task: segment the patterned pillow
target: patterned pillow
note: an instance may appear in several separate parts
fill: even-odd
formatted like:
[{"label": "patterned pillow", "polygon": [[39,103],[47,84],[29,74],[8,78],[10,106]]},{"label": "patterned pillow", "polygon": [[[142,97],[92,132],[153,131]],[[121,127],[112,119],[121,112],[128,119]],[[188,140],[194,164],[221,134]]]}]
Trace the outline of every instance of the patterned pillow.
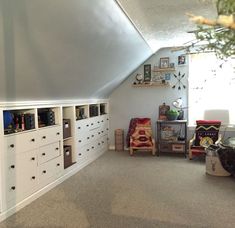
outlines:
[{"label": "patterned pillow", "polygon": [[153,145],[152,142],[152,131],[150,126],[137,126],[134,132],[131,137],[132,139],[132,141],[131,146],[136,147],[151,147]]},{"label": "patterned pillow", "polygon": [[197,123],[196,131],[195,146],[209,146],[210,144],[214,144],[217,140],[218,138],[219,130],[221,123],[221,121],[214,121],[198,120]]}]

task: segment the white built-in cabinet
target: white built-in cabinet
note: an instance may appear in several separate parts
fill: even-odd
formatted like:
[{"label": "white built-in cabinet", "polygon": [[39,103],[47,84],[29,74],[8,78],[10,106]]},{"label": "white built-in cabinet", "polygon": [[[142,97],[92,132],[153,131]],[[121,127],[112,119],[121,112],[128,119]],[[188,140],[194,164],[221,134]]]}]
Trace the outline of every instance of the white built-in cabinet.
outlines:
[{"label": "white built-in cabinet", "polygon": [[[99,100],[95,102],[77,103],[67,101],[66,103],[60,102],[41,104],[23,103],[17,104],[6,103],[1,105],[0,116],[0,187],[0,198],[1,220],[18,210],[16,205],[24,206],[24,202],[41,195],[42,190],[48,189],[67,178],[98,157],[108,149],[109,113],[108,104],[108,100]],[[6,120],[3,118],[9,118],[10,114],[12,118],[11,124],[6,127]]]}]

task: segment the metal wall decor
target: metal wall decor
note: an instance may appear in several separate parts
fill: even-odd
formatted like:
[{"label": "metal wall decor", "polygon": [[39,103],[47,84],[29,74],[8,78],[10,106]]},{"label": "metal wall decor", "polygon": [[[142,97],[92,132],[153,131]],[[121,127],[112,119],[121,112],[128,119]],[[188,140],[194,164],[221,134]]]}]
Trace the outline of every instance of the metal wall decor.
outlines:
[{"label": "metal wall decor", "polygon": [[185,89],[186,87],[187,86],[183,84],[182,80],[185,76],[185,72],[184,74],[181,74],[180,70],[178,74],[179,75],[175,75],[174,73],[174,77],[178,80],[177,81],[172,87],[173,89],[178,88],[178,90],[181,90],[181,88]]}]

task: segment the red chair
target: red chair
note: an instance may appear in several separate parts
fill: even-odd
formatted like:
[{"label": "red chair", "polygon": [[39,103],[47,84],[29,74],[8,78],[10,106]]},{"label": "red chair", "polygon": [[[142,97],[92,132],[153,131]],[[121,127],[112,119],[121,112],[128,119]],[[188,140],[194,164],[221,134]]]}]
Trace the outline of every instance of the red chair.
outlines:
[{"label": "red chair", "polygon": [[133,155],[134,151],[137,150],[141,150],[146,151],[144,150],[151,151],[154,156],[156,152],[155,140],[152,136],[151,122],[150,118],[133,118],[130,123],[129,131],[127,137],[127,141],[129,141],[129,143],[127,143],[130,147],[130,155]]},{"label": "red chair", "polygon": [[195,132],[192,139],[189,142],[189,157],[190,161],[194,156],[203,155],[205,155],[205,148],[212,144],[216,144],[221,140],[221,136],[219,134],[219,129],[221,125],[221,121],[213,120],[197,120],[196,123],[196,127]]}]

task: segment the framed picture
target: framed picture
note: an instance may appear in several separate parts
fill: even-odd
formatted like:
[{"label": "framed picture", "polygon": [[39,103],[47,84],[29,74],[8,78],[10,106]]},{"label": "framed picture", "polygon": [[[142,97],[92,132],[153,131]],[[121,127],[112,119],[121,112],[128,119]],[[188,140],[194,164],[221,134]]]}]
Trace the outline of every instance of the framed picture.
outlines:
[{"label": "framed picture", "polygon": [[178,57],[178,65],[182,65],[186,64],[186,56],[185,55],[181,55],[179,56]]},{"label": "framed picture", "polygon": [[171,74],[170,73],[166,73],[165,76],[165,80],[170,80],[171,78]]},{"label": "framed picture", "polygon": [[160,58],[160,68],[169,68],[169,57],[163,57],[165,58]]},{"label": "framed picture", "polygon": [[145,64],[144,67],[144,82],[150,82],[151,80],[151,64]]}]

